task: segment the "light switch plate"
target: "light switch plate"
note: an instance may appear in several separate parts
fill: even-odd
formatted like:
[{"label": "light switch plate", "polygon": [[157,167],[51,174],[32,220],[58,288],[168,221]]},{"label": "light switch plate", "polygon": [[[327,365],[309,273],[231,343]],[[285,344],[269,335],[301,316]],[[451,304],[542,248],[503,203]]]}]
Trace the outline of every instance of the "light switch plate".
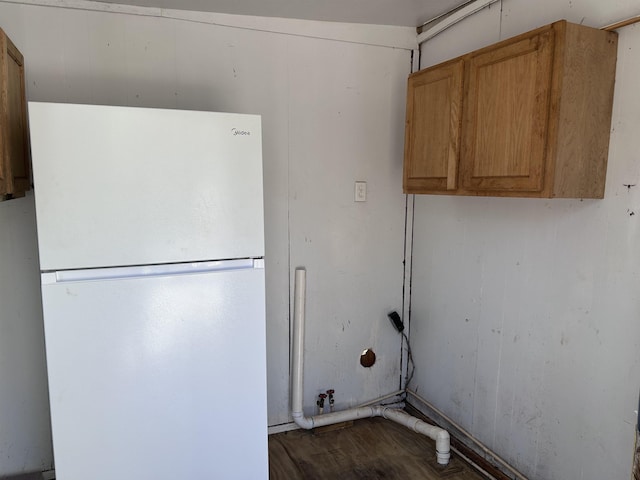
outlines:
[{"label": "light switch plate", "polygon": [[366,202],[367,194],[367,183],[364,181],[357,181],[355,182],[355,186],[354,201],[357,202]]}]

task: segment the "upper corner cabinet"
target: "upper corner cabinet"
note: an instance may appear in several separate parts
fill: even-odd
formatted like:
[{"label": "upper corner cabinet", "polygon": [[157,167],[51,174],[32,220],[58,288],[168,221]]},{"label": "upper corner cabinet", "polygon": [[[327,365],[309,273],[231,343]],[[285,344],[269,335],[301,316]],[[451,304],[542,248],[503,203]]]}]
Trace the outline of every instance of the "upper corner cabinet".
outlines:
[{"label": "upper corner cabinet", "polygon": [[412,193],[530,197],[603,198],[606,173],[617,50],[617,34],[560,21],[413,74],[409,77],[405,142],[404,192]]},{"label": "upper corner cabinet", "polygon": [[10,195],[14,197],[24,196],[25,192],[30,189],[30,155],[29,151],[24,72],[24,61],[23,56],[6,34],[0,29],[0,88],[1,92],[0,109],[0,195]]}]

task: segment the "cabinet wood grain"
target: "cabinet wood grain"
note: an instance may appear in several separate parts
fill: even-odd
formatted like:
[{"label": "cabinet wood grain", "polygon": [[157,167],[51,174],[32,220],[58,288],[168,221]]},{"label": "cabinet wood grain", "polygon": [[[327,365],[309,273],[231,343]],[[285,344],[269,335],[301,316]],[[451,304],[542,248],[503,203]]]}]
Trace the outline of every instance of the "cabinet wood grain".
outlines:
[{"label": "cabinet wood grain", "polygon": [[[405,142],[404,191],[408,193],[542,197],[602,198],[604,194],[617,49],[617,34],[560,21],[413,74],[409,77]],[[439,93],[433,87],[430,96],[415,93],[430,79],[448,78],[448,90],[457,85],[451,73],[452,64],[462,70],[462,99],[455,98],[441,85]],[[444,166],[443,144],[458,146],[450,148],[447,163],[446,187],[442,177]],[[461,121],[455,130],[451,121],[452,111]]]},{"label": "cabinet wood grain", "polygon": [[464,139],[460,163],[463,188],[472,190],[541,191],[544,185],[545,150],[548,127],[548,110],[551,78],[553,30],[549,29],[536,35],[525,38],[519,41],[472,56],[468,63],[468,87],[465,98]]},{"label": "cabinet wood grain", "polygon": [[410,83],[407,98],[407,125],[405,131],[405,156],[414,160],[404,164],[404,184],[409,191],[433,190],[455,190],[457,186],[457,171],[460,142],[460,130],[463,77],[463,61],[459,60],[442,65],[437,69],[426,71],[422,75],[414,77]]},{"label": "cabinet wood grain", "polygon": [[4,32],[0,28],[0,174],[0,196],[9,194],[15,197],[23,196],[30,187],[30,159],[24,73],[24,57]]}]

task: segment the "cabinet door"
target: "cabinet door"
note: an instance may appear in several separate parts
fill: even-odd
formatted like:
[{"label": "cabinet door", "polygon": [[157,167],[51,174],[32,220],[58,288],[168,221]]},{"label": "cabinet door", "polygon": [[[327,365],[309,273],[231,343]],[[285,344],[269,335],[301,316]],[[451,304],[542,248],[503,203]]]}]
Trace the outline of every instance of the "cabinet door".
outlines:
[{"label": "cabinet door", "polygon": [[457,166],[459,156],[463,69],[463,60],[457,60],[410,76],[408,85],[406,126],[404,176],[404,193],[425,193],[429,191],[448,191],[457,189]]},{"label": "cabinet door", "polygon": [[1,151],[0,172],[0,194],[12,194],[16,196],[23,196],[26,190],[30,188],[29,154],[24,76],[24,65],[23,56],[7,36],[0,29],[0,79],[1,91],[0,116],[2,120],[0,128],[0,147]]},{"label": "cabinet door", "polygon": [[549,28],[532,36],[492,50],[483,50],[469,59],[462,148],[460,165],[462,189],[478,191],[541,191],[544,186],[546,140],[549,118],[554,31]]}]

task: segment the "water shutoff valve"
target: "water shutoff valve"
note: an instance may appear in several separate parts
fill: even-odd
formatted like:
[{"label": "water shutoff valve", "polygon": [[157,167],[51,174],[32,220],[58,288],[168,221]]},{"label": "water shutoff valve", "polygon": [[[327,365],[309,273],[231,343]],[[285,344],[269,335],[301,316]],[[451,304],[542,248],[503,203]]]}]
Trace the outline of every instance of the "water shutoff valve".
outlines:
[{"label": "water shutoff valve", "polygon": [[335,401],[334,396],[335,391],[334,389],[330,389],[326,391],[328,396],[330,412],[333,412],[334,410],[334,405]]},{"label": "water shutoff valve", "polygon": [[324,407],[325,399],[327,398],[327,394],[322,393],[317,396],[319,397],[317,402],[318,410],[318,414],[323,414],[324,412]]}]

